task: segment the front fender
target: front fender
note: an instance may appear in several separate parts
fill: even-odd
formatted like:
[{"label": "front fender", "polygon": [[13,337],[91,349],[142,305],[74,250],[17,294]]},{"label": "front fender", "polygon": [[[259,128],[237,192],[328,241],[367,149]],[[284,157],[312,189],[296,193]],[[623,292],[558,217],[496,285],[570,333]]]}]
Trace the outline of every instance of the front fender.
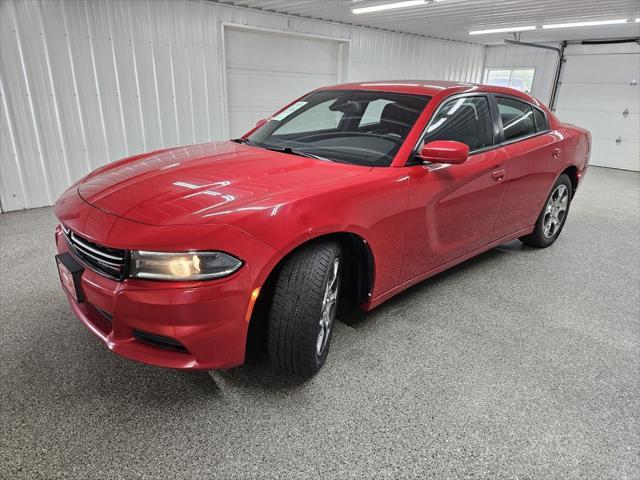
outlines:
[{"label": "front fender", "polygon": [[313,239],[332,234],[345,233],[355,235],[366,241],[375,262],[375,271],[373,297],[397,286],[401,271],[404,254],[408,192],[407,188],[408,178],[404,169],[396,168],[374,169],[363,178],[345,180],[339,184],[333,184],[331,190],[323,189],[319,191],[282,195],[253,206],[250,214],[239,218],[231,224],[263,241],[277,251],[277,258],[271,260],[265,266],[267,270],[261,274],[261,280],[265,280],[274,267],[290,252]]}]

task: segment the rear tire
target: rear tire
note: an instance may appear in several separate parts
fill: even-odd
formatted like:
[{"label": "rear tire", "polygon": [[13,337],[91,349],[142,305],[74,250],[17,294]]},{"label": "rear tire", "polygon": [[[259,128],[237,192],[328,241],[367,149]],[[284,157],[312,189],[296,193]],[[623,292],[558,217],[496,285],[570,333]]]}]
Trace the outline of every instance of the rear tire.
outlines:
[{"label": "rear tire", "polygon": [[293,253],[285,262],[276,281],[269,317],[268,332],[268,350],[271,363],[277,368],[287,373],[302,376],[312,376],[323,366],[329,350],[340,290],[340,282],[342,271],[342,253],[340,245],[333,241],[324,241],[311,244]]},{"label": "rear tire", "polygon": [[572,185],[569,177],[565,174],[561,174],[554,185],[536,222],[534,231],[530,234],[519,239],[526,245],[538,248],[545,248],[553,244],[560,234],[566,222],[572,197]]}]

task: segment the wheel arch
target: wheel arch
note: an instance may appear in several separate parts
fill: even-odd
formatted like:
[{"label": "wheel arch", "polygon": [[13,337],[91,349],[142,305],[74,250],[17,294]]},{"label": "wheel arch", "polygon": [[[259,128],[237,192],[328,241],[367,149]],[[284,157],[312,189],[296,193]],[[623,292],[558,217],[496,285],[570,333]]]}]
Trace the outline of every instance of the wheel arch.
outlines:
[{"label": "wheel arch", "polygon": [[289,247],[288,249],[270,270],[267,275],[263,285],[273,280],[281,267],[293,253],[314,243],[322,241],[337,241],[343,249],[346,267],[357,273],[357,277],[358,287],[354,299],[359,304],[366,303],[373,288],[375,276],[375,262],[374,255],[369,243],[361,234],[345,230],[321,233],[315,236],[309,237]]},{"label": "wheel arch", "polygon": [[308,238],[294,245],[273,264],[264,275],[259,296],[249,320],[247,340],[247,351],[263,350],[266,336],[266,329],[274,285],[281,268],[291,255],[303,248],[321,241],[337,241],[342,247],[344,260],[343,275],[342,302],[350,306],[362,308],[370,300],[375,278],[375,261],[373,252],[367,240],[360,234],[350,231],[333,231]]},{"label": "wheel arch", "polygon": [[571,182],[572,190],[572,195],[575,193],[578,186],[579,178],[579,173],[578,168],[574,165],[570,165],[563,170],[560,175],[565,174],[568,176]]}]

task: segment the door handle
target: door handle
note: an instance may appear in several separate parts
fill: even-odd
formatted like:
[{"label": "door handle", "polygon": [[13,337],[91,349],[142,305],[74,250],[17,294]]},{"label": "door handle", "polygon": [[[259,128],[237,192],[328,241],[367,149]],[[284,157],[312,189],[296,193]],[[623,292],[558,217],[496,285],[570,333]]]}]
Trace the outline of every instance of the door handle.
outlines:
[{"label": "door handle", "polygon": [[559,158],[561,154],[561,150],[560,148],[556,148],[551,151],[552,156],[557,159],[558,158]]},{"label": "door handle", "polygon": [[492,179],[496,181],[500,181],[504,179],[505,174],[505,170],[503,169],[500,169],[493,171],[491,175]]}]

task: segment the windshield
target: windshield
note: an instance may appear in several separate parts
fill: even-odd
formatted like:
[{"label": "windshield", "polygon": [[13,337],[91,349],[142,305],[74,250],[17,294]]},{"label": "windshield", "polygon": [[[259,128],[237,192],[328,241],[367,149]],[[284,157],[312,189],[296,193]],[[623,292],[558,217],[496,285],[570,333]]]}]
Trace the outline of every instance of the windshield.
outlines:
[{"label": "windshield", "polygon": [[327,90],[313,92],[272,117],[245,140],[249,145],[338,162],[370,166],[389,166],[418,117],[430,99],[428,96],[377,91],[349,90]]}]

